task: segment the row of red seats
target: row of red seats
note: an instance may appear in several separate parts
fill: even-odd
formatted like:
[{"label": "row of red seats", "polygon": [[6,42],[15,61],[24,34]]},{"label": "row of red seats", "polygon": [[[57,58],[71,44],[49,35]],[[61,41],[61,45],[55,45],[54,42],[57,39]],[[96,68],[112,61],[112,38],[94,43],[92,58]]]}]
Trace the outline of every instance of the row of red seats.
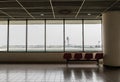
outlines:
[{"label": "row of red seats", "polygon": [[[81,53],[75,53],[74,56],[74,60],[81,60],[83,58],[83,54]],[[93,53],[85,53],[84,59],[89,60],[93,59]],[[72,58],[72,53],[64,53],[64,54],[63,58],[67,60],[71,60]],[[96,53],[95,56],[95,60],[98,60],[103,58],[103,53]]]}]

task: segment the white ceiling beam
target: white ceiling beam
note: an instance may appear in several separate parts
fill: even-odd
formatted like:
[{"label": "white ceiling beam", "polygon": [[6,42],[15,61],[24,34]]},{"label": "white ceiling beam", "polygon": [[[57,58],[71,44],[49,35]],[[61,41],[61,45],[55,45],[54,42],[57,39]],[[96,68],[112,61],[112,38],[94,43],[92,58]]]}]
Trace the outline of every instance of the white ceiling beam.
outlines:
[{"label": "white ceiling beam", "polygon": [[83,1],[77,12],[75,16],[76,19],[81,10],[85,2],[85,0],[83,0]]},{"label": "white ceiling beam", "polygon": [[35,19],[34,15],[33,17],[32,15],[33,14],[29,13],[27,9],[17,0],[16,1],[26,12],[31,18]]},{"label": "white ceiling beam", "polygon": [[51,7],[53,15],[54,19],[55,18],[55,14],[53,5],[52,4],[52,0],[49,0]]},{"label": "white ceiling beam", "polygon": [[7,13],[1,10],[0,11],[0,12],[4,14],[13,19],[15,18],[13,17]]}]

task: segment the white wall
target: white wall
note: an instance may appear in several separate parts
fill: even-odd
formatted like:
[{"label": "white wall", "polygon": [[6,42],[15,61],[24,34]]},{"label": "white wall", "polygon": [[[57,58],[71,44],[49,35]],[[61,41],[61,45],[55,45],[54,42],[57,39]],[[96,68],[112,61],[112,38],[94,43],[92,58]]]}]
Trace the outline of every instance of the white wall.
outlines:
[{"label": "white wall", "polygon": [[0,53],[0,62],[8,62],[6,61],[11,62],[15,62],[13,61],[18,62],[64,62],[65,60],[63,58],[63,53]]}]

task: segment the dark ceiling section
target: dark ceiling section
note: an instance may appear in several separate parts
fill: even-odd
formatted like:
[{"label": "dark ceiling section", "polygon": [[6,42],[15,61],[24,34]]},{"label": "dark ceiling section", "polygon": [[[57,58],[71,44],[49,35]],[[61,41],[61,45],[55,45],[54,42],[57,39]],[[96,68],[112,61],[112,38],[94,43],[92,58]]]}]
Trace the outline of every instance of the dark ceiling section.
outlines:
[{"label": "dark ceiling section", "polygon": [[53,5],[55,12],[55,14],[57,18],[75,18],[76,12],[77,12],[79,8],[82,3],[82,0],[74,1],[71,0],[67,1],[66,0],[62,1],[53,0]]},{"label": "dark ceiling section", "polygon": [[[6,13],[7,14],[9,14],[5,16],[8,16],[5,18],[25,18],[23,17],[28,18],[29,16],[19,5],[15,0],[7,0],[3,1],[0,1],[1,6],[0,4],[0,10]],[[12,17],[9,17],[10,16]],[[1,18],[1,17],[0,16],[0,18]]]},{"label": "dark ceiling section", "polygon": [[89,19],[101,19],[101,17],[97,17],[97,16],[101,16],[104,11],[105,10],[115,2],[114,0],[86,0],[86,2],[85,2],[83,7],[82,7],[81,11],[78,16],[78,18]]},{"label": "dark ceiling section", "polygon": [[[27,9],[30,14],[31,12],[31,16],[32,15],[36,18],[53,18],[52,12],[49,0],[26,0],[24,1],[20,0],[22,5]],[[26,1],[26,2],[25,3],[25,1]],[[42,15],[41,16],[41,14],[42,14]]]},{"label": "dark ceiling section", "polygon": [[115,4],[117,5],[115,5],[107,11],[120,11],[120,1]]},{"label": "dark ceiling section", "polygon": [[0,13],[0,18],[8,18],[8,16],[4,15],[6,14]]},{"label": "dark ceiling section", "polygon": [[[110,11],[120,11],[120,0],[6,0],[0,0],[0,19],[10,18],[19,19],[33,19],[31,18],[38,19],[52,19],[55,17],[52,15],[55,15],[56,20],[57,18],[64,19],[62,18],[71,19],[101,19],[101,15],[103,12]],[[52,4],[51,6],[50,1],[52,2]]]}]

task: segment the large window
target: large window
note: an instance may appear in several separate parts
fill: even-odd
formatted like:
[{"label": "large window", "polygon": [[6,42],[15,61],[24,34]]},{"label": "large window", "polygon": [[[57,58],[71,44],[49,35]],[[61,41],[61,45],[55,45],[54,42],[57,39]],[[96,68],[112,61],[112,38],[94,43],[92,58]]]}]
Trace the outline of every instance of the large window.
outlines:
[{"label": "large window", "polygon": [[0,51],[7,51],[7,21],[0,21]]},{"label": "large window", "polygon": [[46,23],[46,51],[63,51],[63,20],[47,20]]},{"label": "large window", "polygon": [[26,21],[20,21],[14,20],[16,21],[12,20],[10,21],[9,30],[9,51],[25,51],[26,49]]},{"label": "large window", "polygon": [[80,20],[66,20],[65,23],[65,51],[82,51],[82,46],[83,48],[82,43],[82,21]]},{"label": "large window", "polygon": [[45,31],[44,28],[45,30],[44,26],[45,28],[44,20],[29,20],[28,23],[28,43],[27,50],[30,51],[44,51],[45,49],[45,44],[44,46],[45,42],[44,39],[45,35],[44,37],[45,32],[44,34]]},{"label": "large window", "polygon": [[101,45],[101,21],[99,20],[85,20],[84,23],[84,50],[87,51],[101,51],[102,50]]},{"label": "large window", "polygon": [[[58,20],[53,20],[47,19],[49,20],[18,20],[0,21],[0,51],[11,51],[11,52],[15,51],[20,52],[18,51],[25,52],[25,51],[32,52],[45,52],[43,51],[50,52],[65,52],[63,51],[69,52],[94,51],[102,51],[101,32],[101,20],[64,20],[56,19]],[[9,27],[8,25],[9,23]]]}]

